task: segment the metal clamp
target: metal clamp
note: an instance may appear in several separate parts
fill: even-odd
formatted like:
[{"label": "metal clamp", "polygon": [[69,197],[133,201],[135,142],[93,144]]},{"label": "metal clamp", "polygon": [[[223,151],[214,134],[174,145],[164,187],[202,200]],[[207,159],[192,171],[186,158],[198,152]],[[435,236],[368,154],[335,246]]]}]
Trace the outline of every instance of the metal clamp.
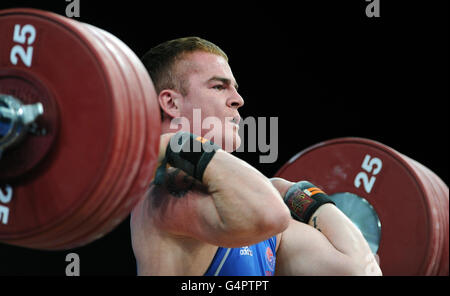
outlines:
[{"label": "metal clamp", "polygon": [[37,103],[28,105],[24,105],[21,101],[9,95],[0,94],[0,159],[4,150],[19,143],[28,132],[30,125],[31,127],[37,118],[44,113],[44,109],[42,103]]}]

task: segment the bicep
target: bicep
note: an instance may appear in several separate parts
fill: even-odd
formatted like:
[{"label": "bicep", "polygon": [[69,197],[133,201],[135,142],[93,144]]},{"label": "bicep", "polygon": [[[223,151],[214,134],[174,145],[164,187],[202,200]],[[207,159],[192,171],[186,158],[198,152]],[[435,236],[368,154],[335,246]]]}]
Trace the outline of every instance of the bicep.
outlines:
[{"label": "bicep", "polygon": [[311,276],[334,275],[344,275],[352,273],[352,266],[350,263],[350,258],[336,250],[328,240],[321,232],[309,225],[292,220],[288,228],[283,232],[281,241],[277,252],[276,265],[276,275],[306,275]]}]

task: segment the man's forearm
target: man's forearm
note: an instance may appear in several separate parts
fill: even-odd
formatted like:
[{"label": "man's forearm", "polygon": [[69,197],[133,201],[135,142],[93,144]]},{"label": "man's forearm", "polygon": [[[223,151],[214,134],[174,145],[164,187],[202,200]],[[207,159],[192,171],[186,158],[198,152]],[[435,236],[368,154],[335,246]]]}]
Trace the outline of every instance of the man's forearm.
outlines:
[{"label": "man's forearm", "polygon": [[220,149],[209,164],[205,171],[203,178],[203,184],[207,186],[214,199],[219,214],[224,224],[232,229],[235,228],[245,228],[245,224],[254,229],[248,231],[255,231],[255,227],[262,230],[268,227],[275,227],[274,232],[281,232],[286,228],[289,222],[289,211],[283,202],[279,193],[265,176],[245,162]]},{"label": "man's forearm", "polygon": [[370,249],[360,231],[348,217],[340,211],[337,207],[332,204],[326,204],[321,206],[318,210],[316,210],[308,222],[308,224],[320,231],[326,236],[336,249],[345,254],[356,256],[360,253],[365,253]]},{"label": "man's forearm", "polygon": [[363,274],[372,275],[381,275],[381,271],[371,250],[367,242],[361,232],[354,223],[333,204],[324,204],[315,211],[307,223],[323,233],[324,235],[338,251],[350,257],[355,263],[361,267]]}]

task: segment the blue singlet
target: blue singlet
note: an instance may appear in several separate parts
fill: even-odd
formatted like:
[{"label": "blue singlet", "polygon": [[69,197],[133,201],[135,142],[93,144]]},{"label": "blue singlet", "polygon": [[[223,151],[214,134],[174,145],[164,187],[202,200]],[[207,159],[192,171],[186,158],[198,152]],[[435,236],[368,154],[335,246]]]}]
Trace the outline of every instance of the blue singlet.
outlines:
[{"label": "blue singlet", "polygon": [[219,247],[205,275],[206,276],[269,276],[273,275],[275,271],[276,252],[276,235],[255,245],[238,248],[225,248]]}]

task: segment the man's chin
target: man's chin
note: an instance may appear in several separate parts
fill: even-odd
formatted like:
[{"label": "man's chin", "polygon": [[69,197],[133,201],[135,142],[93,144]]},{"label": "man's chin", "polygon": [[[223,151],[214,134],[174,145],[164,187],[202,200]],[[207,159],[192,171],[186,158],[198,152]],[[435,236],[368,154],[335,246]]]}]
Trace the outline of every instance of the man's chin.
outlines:
[{"label": "man's chin", "polygon": [[241,143],[241,138],[238,136],[234,138],[226,138],[224,143],[221,144],[223,150],[230,153],[235,151],[240,147]]}]

